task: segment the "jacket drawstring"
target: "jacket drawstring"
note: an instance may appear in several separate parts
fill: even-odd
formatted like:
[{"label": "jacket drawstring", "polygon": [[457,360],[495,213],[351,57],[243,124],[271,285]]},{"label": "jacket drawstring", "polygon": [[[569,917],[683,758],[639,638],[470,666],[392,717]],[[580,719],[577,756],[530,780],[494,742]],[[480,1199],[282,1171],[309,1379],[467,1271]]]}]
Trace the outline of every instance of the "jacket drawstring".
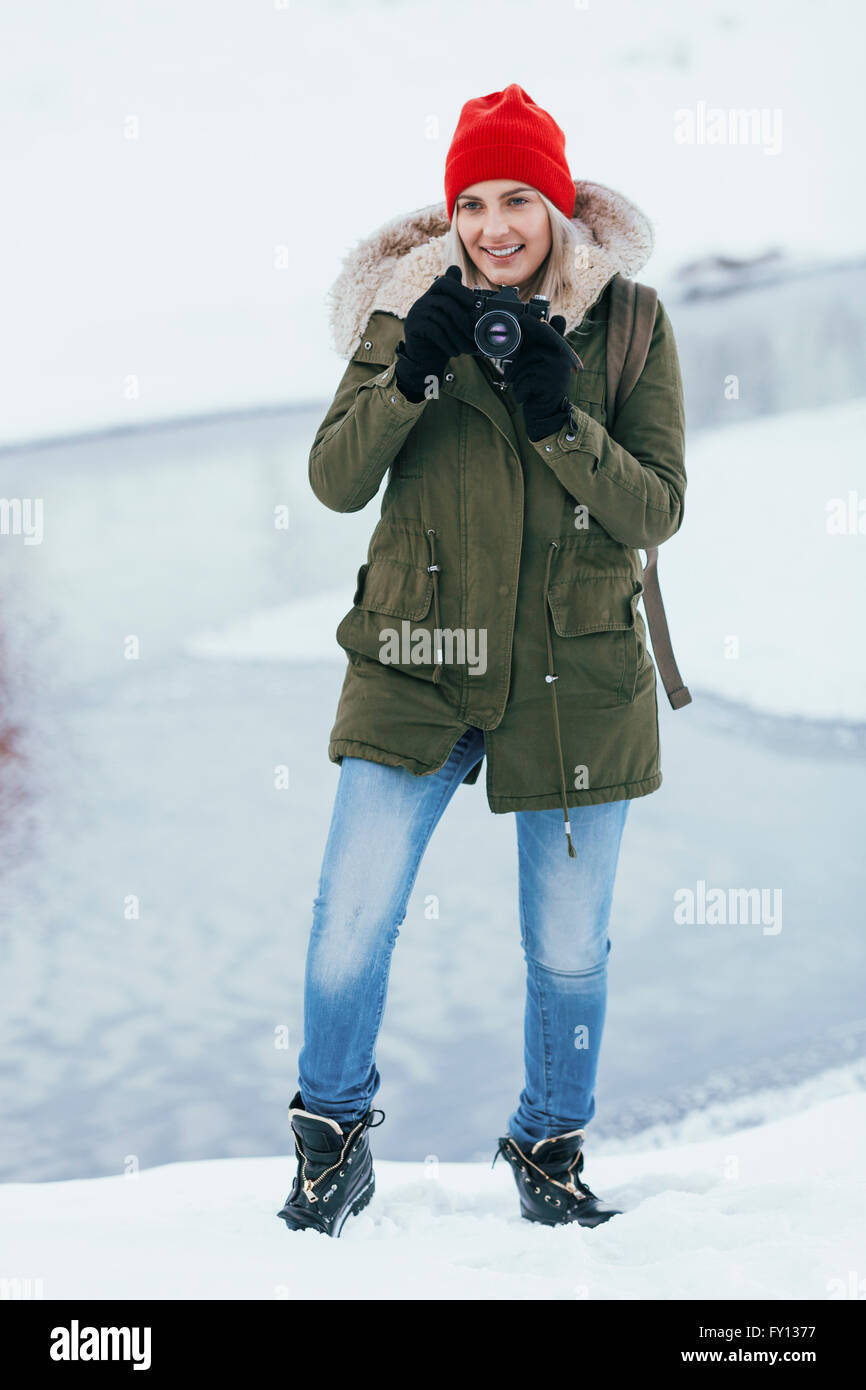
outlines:
[{"label": "jacket drawstring", "polygon": [[431,563],[427,567],[428,573],[432,573],[433,585],[434,609],[434,641],[437,645],[435,654],[436,658],[432,679],[434,684],[439,684],[441,679],[442,653],[442,636],[439,605],[438,578],[440,569],[439,565],[435,560],[434,528],[427,528],[427,535],[430,548]]},{"label": "jacket drawstring", "polygon": [[547,556],[544,586],[544,612],[548,659],[548,672],[544,678],[550,687],[553,700],[553,714],[561,783],[561,791],[565,830],[569,857],[577,857],[571,836],[571,828],[568,816],[566,785],[555,682],[559,678],[553,671],[553,658],[551,641],[548,596],[550,569],[553,552],[558,547],[556,540],[551,540]]},{"label": "jacket drawstring", "polygon": [[[548,672],[544,678],[550,687],[553,701],[554,726],[559,766],[564,824],[569,858],[577,857],[571,834],[571,829],[568,813],[566,785],[555,682],[559,678],[553,671],[553,660],[548,599],[550,569],[553,552],[557,547],[557,541],[551,540],[547,557],[544,587],[544,613],[548,660]],[[440,567],[435,558],[435,529],[431,527],[426,532],[430,549],[430,564],[426,567],[433,580],[434,615],[435,628],[434,637],[436,644],[433,683],[440,684],[443,654],[438,582]]]}]

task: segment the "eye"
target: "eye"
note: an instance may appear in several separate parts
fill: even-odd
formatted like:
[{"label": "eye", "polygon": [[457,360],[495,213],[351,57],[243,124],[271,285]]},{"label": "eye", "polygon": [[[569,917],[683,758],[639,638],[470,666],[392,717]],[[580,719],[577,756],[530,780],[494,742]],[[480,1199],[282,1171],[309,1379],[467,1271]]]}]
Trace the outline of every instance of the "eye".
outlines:
[{"label": "eye", "polygon": [[[480,206],[478,200],[468,200],[459,204],[459,209],[469,211],[476,209]],[[519,205],[525,205],[529,203],[530,199],[522,195],[514,195],[509,199],[509,203]]]}]

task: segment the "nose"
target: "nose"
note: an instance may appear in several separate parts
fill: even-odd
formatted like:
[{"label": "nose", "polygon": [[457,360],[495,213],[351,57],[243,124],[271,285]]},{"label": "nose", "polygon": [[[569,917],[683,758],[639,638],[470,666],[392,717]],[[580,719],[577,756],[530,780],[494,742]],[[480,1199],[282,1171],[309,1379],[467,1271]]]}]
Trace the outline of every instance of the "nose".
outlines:
[{"label": "nose", "polygon": [[500,213],[492,212],[486,221],[483,231],[484,237],[492,241],[501,240],[507,234],[509,227],[507,220]]}]

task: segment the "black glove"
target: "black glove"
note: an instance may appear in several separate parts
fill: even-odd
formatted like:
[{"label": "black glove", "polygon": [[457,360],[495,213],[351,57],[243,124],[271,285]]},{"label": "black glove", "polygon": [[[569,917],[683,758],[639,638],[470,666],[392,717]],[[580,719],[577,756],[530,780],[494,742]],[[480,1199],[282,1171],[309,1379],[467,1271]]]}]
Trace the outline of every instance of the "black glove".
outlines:
[{"label": "black glove", "polygon": [[426,378],[433,376],[440,380],[450,358],[474,350],[475,297],[472,291],[462,284],[460,268],[451,265],[443,276],[439,276],[409,309],[404,326],[404,340],[397,345],[396,383],[408,400],[423,401]]},{"label": "black glove", "polygon": [[570,405],[568,394],[569,377],[574,365],[574,357],[563,336],[566,319],[558,314],[547,323],[527,315],[520,320],[523,339],[515,357],[504,366],[504,377],[518,402],[522,404],[527,435],[534,442],[558,431],[569,417]]}]

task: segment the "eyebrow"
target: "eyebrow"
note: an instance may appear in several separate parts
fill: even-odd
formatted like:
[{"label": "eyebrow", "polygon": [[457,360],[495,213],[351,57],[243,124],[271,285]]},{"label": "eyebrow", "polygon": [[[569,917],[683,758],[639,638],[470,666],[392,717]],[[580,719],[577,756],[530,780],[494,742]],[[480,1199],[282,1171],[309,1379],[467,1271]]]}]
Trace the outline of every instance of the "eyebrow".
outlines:
[{"label": "eyebrow", "polygon": [[[535,190],[529,186],[520,186],[505,191],[499,195],[500,200],[519,192],[534,192]],[[484,201],[478,198],[478,195],[467,193],[460,196],[459,201],[464,198],[479,201]]]}]

